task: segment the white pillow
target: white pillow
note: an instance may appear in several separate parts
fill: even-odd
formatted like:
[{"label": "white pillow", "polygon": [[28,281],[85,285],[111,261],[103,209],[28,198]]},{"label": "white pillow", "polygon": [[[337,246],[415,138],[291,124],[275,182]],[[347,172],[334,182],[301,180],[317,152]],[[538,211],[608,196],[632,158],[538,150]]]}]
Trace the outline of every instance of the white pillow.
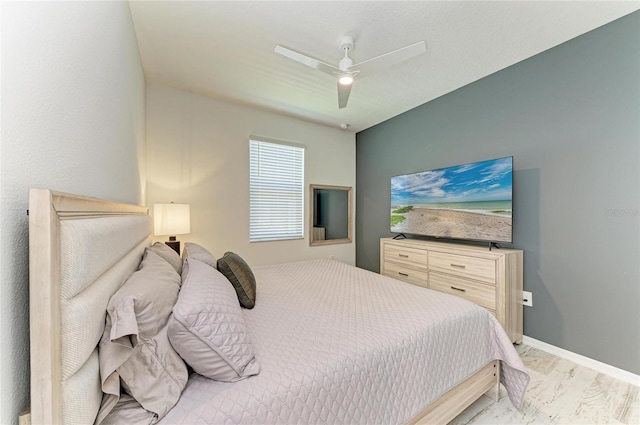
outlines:
[{"label": "white pillow", "polygon": [[198,373],[211,379],[228,382],[234,382],[259,373],[260,367],[256,360],[249,332],[242,313],[235,290],[229,281],[217,270],[198,260],[187,258],[188,273],[185,279],[168,325],[168,333],[171,344],[181,357]]},{"label": "white pillow", "polygon": [[146,248],[151,250],[158,255],[167,261],[176,271],[180,275],[182,272],[182,260],[179,254],[175,250],[168,246],[164,243],[160,242],[157,242],[152,245],[153,246]]},{"label": "white pillow", "polygon": [[144,258],[138,271],[132,274],[119,290],[112,296],[108,304],[105,330],[99,345],[102,390],[105,394],[96,423],[100,424],[119,400],[121,386],[147,410],[156,414],[158,419],[162,418],[177,402],[187,382],[188,376],[187,367],[171,345],[167,335],[168,320],[174,305],[177,300],[180,286],[180,277],[170,264],[151,250],[145,250]]},{"label": "white pillow", "polygon": [[145,409],[132,397],[126,394],[122,394],[116,405],[106,418],[99,425],[120,425],[124,424],[149,425],[154,424],[157,420],[157,415]]},{"label": "white pillow", "polygon": [[197,260],[206,264],[207,264],[217,270],[217,261],[215,257],[205,248],[195,243],[191,242],[185,242],[184,247],[182,254],[182,273],[181,273],[183,283],[188,273],[188,262],[185,260],[192,259]]},{"label": "white pillow", "polygon": [[217,268],[217,261],[215,257],[205,248],[195,243],[191,242],[185,242],[183,251],[182,256],[183,260],[190,259],[194,259],[205,263],[209,265],[214,268]]}]

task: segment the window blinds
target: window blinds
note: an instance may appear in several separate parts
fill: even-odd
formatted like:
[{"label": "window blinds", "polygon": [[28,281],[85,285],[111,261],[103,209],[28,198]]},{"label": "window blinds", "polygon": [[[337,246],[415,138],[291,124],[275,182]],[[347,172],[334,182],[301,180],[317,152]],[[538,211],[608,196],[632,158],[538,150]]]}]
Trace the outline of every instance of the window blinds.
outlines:
[{"label": "window blinds", "polygon": [[303,213],[304,193],[304,148],[255,140],[250,140],[250,242],[290,239],[300,239],[304,237]]}]

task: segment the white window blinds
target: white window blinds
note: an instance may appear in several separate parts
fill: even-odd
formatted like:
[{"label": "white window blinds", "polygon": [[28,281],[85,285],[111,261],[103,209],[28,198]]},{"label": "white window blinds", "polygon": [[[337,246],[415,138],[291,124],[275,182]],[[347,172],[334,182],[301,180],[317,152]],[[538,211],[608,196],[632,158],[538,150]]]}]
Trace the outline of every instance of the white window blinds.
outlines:
[{"label": "white window blinds", "polygon": [[304,178],[304,148],[255,140],[250,140],[250,242],[290,239],[300,239],[304,237],[303,228]]}]

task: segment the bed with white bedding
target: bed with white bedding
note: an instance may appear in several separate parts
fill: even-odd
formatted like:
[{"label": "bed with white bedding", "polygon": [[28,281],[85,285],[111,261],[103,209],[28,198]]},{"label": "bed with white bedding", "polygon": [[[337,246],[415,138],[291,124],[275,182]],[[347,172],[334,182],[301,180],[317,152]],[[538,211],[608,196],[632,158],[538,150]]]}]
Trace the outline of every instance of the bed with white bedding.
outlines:
[{"label": "bed with white bedding", "polygon": [[502,360],[504,381],[514,382],[507,387],[514,403],[520,406],[525,386],[519,386],[524,371],[518,357],[499,324],[486,310],[462,299],[414,286],[335,261],[324,259],[254,268],[258,291],[256,308],[242,311],[250,328],[256,355],[262,370],[257,376],[231,384],[213,381],[193,373],[179,402],[160,424],[293,423],[399,424],[407,422],[447,391],[493,360]]},{"label": "bed with white bedding", "polygon": [[[241,309],[261,372],[236,382],[219,382],[192,372],[176,405],[158,423],[163,424],[275,423],[388,424],[412,423],[422,418],[431,423],[445,423],[501,380],[515,406],[521,405],[529,377],[503,329],[487,311],[465,300],[414,286],[329,259],[255,267],[257,295],[254,309]],[[90,423],[95,420],[102,397],[97,347],[104,330],[105,311],[109,298],[138,266],[148,240],[148,218],[140,208],[44,191],[32,191],[30,209],[31,316],[32,348],[32,423]],[[123,406],[149,424],[157,420],[125,395]],[[96,225],[96,219],[108,222],[106,226]]]}]

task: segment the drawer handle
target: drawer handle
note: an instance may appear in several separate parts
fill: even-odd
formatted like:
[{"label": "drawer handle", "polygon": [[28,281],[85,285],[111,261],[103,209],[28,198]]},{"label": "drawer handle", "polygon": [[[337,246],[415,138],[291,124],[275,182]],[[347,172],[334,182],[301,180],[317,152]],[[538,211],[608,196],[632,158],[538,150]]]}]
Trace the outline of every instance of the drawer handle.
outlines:
[{"label": "drawer handle", "polygon": [[409,256],[410,255],[403,254],[399,254],[398,253],[399,257],[408,258]]},{"label": "drawer handle", "polygon": [[467,267],[464,265],[462,265],[451,263],[450,266],[455,268],[464,269]]},{"label": "drawer handle", "polygon": [[410,276],[406,273],[398,272],[399,275],[407,277]]},{"label": "drawer handle", "polygon": [[454,286],[451,286],[451,289],[462,292],[466,292],[466,290],[464,289],[458,288]]}]

